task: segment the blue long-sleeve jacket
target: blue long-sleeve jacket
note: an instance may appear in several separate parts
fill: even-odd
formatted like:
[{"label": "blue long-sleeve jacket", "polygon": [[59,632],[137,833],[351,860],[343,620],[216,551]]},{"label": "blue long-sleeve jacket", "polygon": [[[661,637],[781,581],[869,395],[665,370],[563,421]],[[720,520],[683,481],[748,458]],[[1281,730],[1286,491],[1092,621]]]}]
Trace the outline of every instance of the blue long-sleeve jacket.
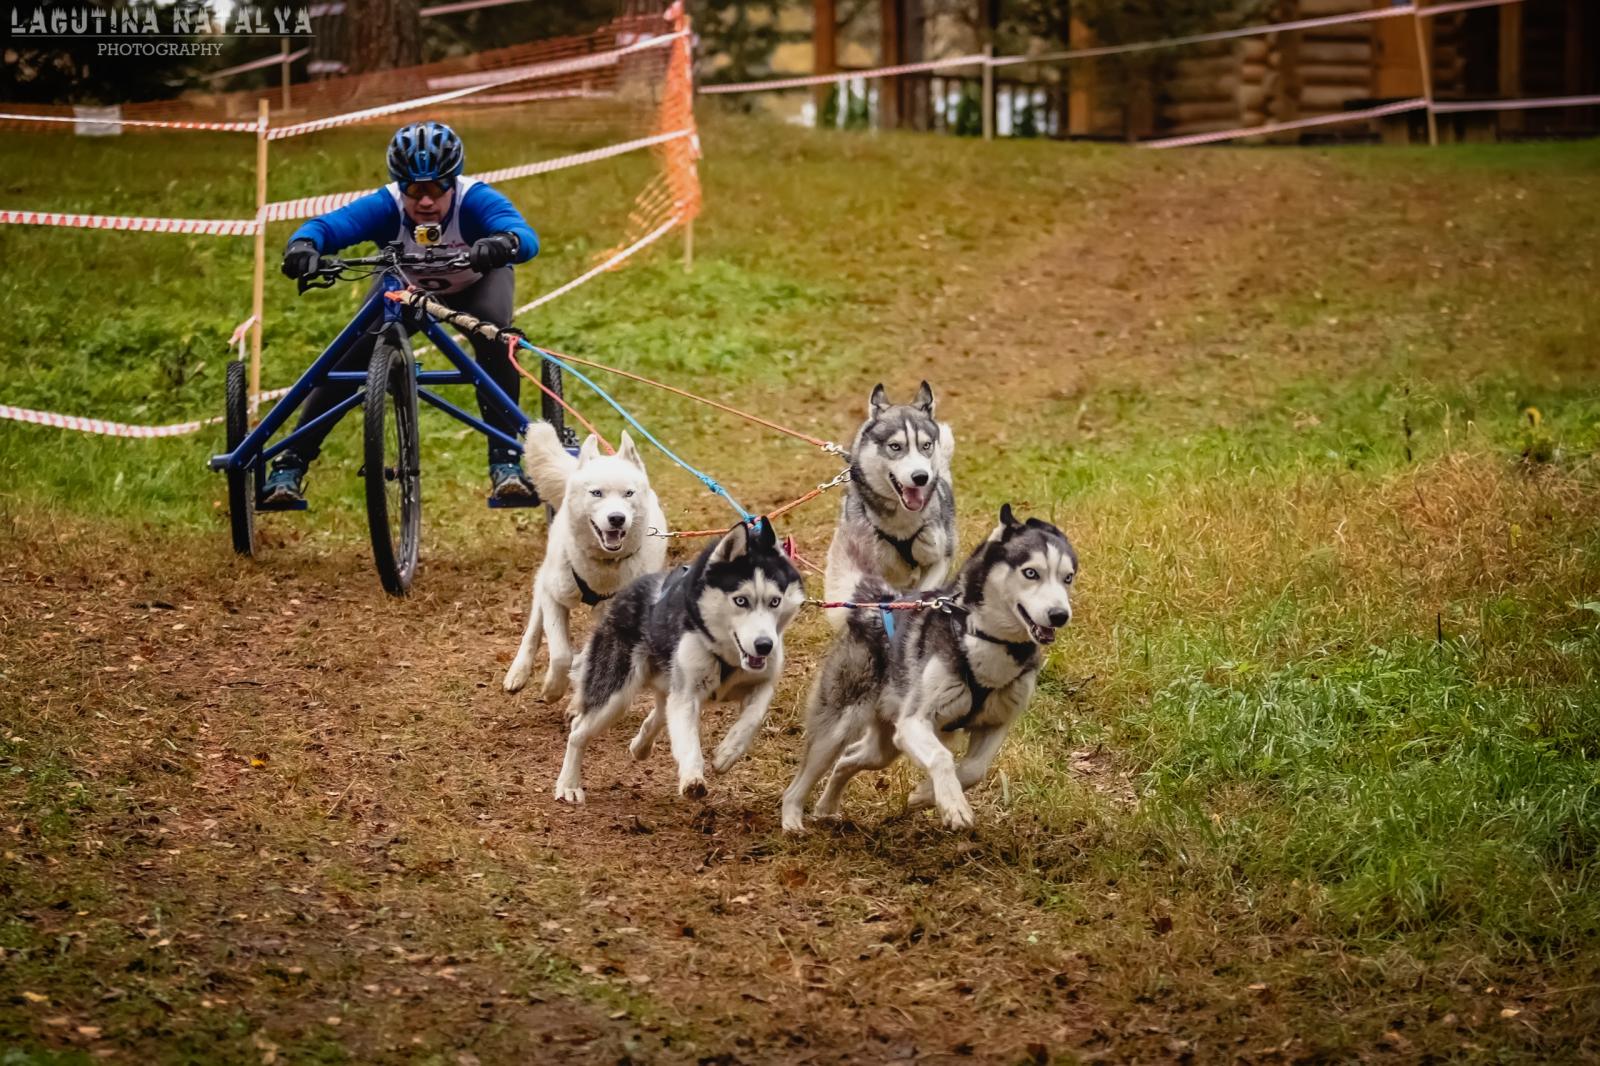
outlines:
[{"label": "blue long-sleeve jacket", "polygon": [[[402,214],[395,191],[386,186],[340,208],[306,222],[294,232],[290,240],[309,239],[322,254],[333,254],[347,247],[369,241],[380,245],[400,239],[414,227],[414,222]],[[459,233],[467,244],[499,232],[509,232],[517,237],[519,246],[512,262],[522,263],[536,256],[540,247],[537,235],[508,198],[488,184],[461,178],[450,213],[442,224],[448,228],[454,216],[459,216]]]}]

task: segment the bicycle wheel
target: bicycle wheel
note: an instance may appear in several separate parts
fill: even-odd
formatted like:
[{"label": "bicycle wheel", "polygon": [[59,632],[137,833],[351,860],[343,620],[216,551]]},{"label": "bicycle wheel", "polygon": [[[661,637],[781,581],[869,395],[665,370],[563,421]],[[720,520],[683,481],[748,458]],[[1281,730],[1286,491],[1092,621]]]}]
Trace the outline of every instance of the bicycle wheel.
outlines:
[{"label": "bicycle wheel", "polygon": [[[255,467],[253,463],[250,467],[231,468],[226,471],[230,523],[233,549],[240,555],[253,556],[255,548]],[[249,431],[247,366],[242,360],[231,360],[225,366],[225,421],[227,450],[231,453],[242,443]]]},{"label": "bicycle wheel", "polygon": [[417,395],[411,357],[407,348],[384,337],[375,345],[368,371],[365,400],[364,466],[368,517],[375,565],[384,589],[394,596],[405,596],[415,574],[419,553],[421,513],[420,466],[417,420]]},{"label": "bicycle wheel", "polygon": [[[541,414],[544,420],[548,422],[555,428],[558,440],[565,446],[575,446],[578,442],[572,437],[572,432],[565,424],[565,410],[557,400],[548,393],[541,390]],[[544,386],[558,397],[564,397],[563,375],[560,367],[548,360],[541,359],[540,379]]]}]

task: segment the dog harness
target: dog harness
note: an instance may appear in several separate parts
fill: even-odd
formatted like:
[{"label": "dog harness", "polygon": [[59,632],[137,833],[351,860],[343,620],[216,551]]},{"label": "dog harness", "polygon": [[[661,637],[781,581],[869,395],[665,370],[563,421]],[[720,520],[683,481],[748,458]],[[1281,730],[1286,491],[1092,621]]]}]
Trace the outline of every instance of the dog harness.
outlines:
[{"label": "dog harness", "polygon": [[[660,603],[689,572],[691,568],[689,564],[681,564],[664,578],[658,590],[656,602]],[[715,640],[699,611],[698,606],[692,599],[686,599],[685,605],[691,625],[705,636],[710,643],[714,644]],[[721,682],[726,682],[738,669],[737,665],[726,661],[714,649],[707,649],[719,665]]]},{"label": "dog harness", "polygon": [[592,607],[596,606],[611,598],[613,594],[602,594],[597,592],[585,582],[575,568],[571,568],[572,577],[580,594],[581,601],[584,605]]},{"label": "dog harness", "polygon": [[896,538],[874,526],[874,532],[882,540],[892,546],[908,568],[914,571],[918,569],[923,565],[914,557],[913,549],[916,542],[925,526],[925,524],[908,538]]},{"label": "dog harness", "polygon": [[[958,639],[957,644],[958,660],[957,664],[963,683],[968,689],[972,701],[968,712],[942,728],[942,732],[953,732],[967,729],[984,711],[988,699],[994,690],[978,681],[962,642]],[[982,640],[1005,647],[1012,659],[1021,667],[1025,667],[1035,653],[1035,647],[1032,643],[1006,641],[975,628],[969,634]]]}]

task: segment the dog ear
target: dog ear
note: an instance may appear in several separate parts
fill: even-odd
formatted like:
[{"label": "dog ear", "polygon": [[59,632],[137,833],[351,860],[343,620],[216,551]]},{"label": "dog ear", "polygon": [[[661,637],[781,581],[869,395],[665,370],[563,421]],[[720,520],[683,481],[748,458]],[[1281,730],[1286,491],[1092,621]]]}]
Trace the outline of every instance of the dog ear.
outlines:
[{"label": "dog ear", "polygon": [[777,545],[775,530],[770,518],[763,516],[754,519],[751,534],[751,540],[753,545],[767,551],[775,551]]},{"label": "dog ear", "polygon": [[643,471],[645,467],[642,457],[628,432],[624,430],[621,435],[619,446],[617,453],[618,457],[630,462]]},{"label": "dog ear", "polygon": [[876,417],[882,409],[890,405],[884,385],[880,383],[875,386],[870,395],[868,413],[869,417]]},{"label": "dog ear", "polygon": [[600,457],[599,437],[595,434],[591,433],[585,439],[579,450],[578,461],[580,465]]},{"label": "dog ear", "polygon": [[730,562],[738,559],[745,555],[749,549],[749,538],[748,527],[744,522],[740,522],[723,535],[711,554],[710,560],[711,564]]},{"label": "dog ear", "polygon": [[925,379],[920,385],[917,395],[913,403],[924,411],[929,418],[933,418],[935,414],[936,401],[932,388]]}]

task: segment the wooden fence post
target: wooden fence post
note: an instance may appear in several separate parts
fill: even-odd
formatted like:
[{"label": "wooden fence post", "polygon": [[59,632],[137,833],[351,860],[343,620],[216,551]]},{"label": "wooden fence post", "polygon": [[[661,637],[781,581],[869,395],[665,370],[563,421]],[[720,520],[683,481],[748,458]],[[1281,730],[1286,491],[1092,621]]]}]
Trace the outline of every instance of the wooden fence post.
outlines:
[{"label": "wooden fence post", "polygon": [[257,136],[256,230],[255,235],[252,304],[253,323],[249,375],[249,414],[253,422],[257,411],[261,386],[261,356],[263,332],[268,147],[269,104],[264,96],[259,102]]},{"label": "wooden fence post", "polygon": [[982,70],[982,120],[983,140],[988,141],[993,139],[995,121],[994,102],[994,88],[993,65],[988,61],[992,60],[994,47],[992,43],[984,45],[985,61]]},{"label": "wooden fence post", "polygon": [[1426,115],[1430,148],[1439,144],[1432,85],[1432,62],[1427,40],[1432,31],[1425,34],[1421,12],[1422,0],[1416,0],[1416,8],[1413,14],[1413,21],[1423,93],[1426,104]]},{"label": "wooden fence post", "polygon": [[285,111],[289,110],[291,106],[290,86],[291,82],[291,72],[289,56],[290,52],[290,39],[286,36],[280,39],[281,43],[281,109]]}]

